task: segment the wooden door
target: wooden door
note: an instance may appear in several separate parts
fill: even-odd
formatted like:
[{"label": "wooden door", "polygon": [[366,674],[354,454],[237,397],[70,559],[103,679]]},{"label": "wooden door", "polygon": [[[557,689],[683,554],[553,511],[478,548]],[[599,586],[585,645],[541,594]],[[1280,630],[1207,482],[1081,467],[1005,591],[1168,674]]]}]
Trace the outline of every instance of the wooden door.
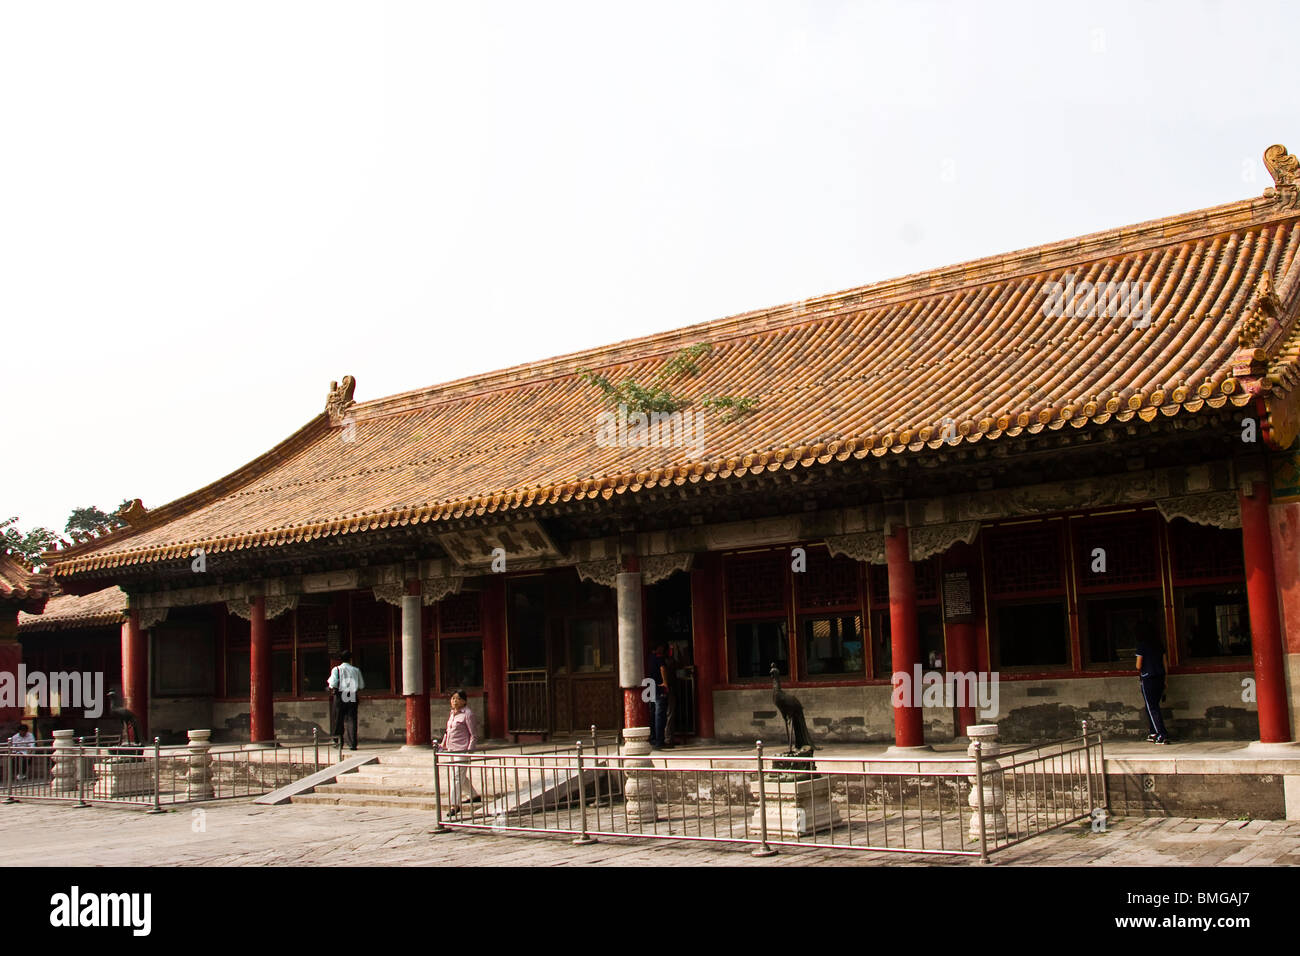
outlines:
[{"label": "wooden door", "polygon": [[552,645],[554,684],[554,728],[555,732],[584,733],[594,724],[603,730],[621,726],[615,654],[615,621],[602,617],[570,617],[555,631]]}]

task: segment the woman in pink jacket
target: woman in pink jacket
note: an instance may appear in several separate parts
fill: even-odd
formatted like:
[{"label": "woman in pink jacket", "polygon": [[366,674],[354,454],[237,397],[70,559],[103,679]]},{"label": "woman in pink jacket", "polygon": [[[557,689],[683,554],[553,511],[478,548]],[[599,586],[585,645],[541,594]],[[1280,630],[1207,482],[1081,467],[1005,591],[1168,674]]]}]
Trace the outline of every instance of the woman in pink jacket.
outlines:
[{"label": "woman in pink jacket", "polygon": [[[479,741],[477,721],[467,702],[465,692],[457,689],[450,698],[450,711],[446,726],[446,732],[440,746],[441,751],[449,753],[467,753],[477,749]],[[469,762],[454,762],[451,773],[452,787],[452,806],[448,816],[457,816],[462,799],[462,785],[468,785],[472,803],[479,803],[483,800],[471,781]]]}]

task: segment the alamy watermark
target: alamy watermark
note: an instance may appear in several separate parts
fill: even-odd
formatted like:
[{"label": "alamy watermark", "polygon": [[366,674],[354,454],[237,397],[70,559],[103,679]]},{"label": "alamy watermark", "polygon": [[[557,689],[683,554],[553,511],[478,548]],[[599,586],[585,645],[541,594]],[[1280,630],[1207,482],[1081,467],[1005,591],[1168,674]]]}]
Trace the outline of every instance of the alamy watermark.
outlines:
[{"label": "alamy watermark", "polygon": [[691,410],[664,412],[629,411],[627,404],[620,403],[615,411],[603,411],[598,414],[596,443],[600,447],[632,447],[687,448],[695,455],[701,454],[704,446],[703,414]]},{"label": "alamy watermark", "polygon": [[914,665],[911,674],[901,671],[893,673],[891,682],[893,687],[891,702],[894,707],[975,707],[980,718],[991,719],[999,716],[999,673],[993,673],[924,671],[919,663]]},{"label": "alamy watermark", "polygon": [[1075,276],[1066,274],[1064,282],[1045,282],[1040,292],[1047,297],[1043,307],[1043,314],[1050,318],[1072,317],[1077,318],[1132,318],[1136,328],[1147,328],[1151,323],[1151,283],[1146,281],[1075,282]]},{"label": "alamy watermark", "polygon": [[19,663],[17,673],[0,671],[0,708],[13,708],[21,706],[48,708],[83,708],[87,719],[96,719],[103,715],[103,695],[104,672],[56,672],[28,671],[25,664]]},{"label": "alamy watermark", "polygon": [[72,885],[69,892],[53,894],[50,899],[51,910],[49,918],[50,925],[57,928],[104,927],[129,928],[136,937],[149,936],[151,931],[151,892],[98,893],[81,891],[80,886]]}]

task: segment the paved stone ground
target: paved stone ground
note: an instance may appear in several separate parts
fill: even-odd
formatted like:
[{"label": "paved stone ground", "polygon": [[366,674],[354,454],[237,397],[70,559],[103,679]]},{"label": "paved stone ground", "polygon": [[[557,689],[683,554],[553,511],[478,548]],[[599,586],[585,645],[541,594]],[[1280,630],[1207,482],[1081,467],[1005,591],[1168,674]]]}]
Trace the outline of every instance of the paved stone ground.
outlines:
[{"label": "paved stone ground", "polygon": [[[265,807],[241,800],[206,804],[201,821],[188,807],[157,816],[131,809],[30,804],[0,805],[0,866],[456,865],[553,866],[573,865],[772,866],[921,864],[956,866],[980,865],[971,859],[787,848],[773,858],[755,859],[749,847],[676,842],[605,841],[593,846],[573,847],[566,838],[457,832],[430,836],[431,813],[387,808],[348,809],[302,806]],[[995,855],[1000,865],[1115,865],[1148,866],[1300,864],[1300,822],[1207,820],[1178,818],[1123,818],[1112,821],[1107,833],[1091,833],[1085,825],[1072,826]]]}]

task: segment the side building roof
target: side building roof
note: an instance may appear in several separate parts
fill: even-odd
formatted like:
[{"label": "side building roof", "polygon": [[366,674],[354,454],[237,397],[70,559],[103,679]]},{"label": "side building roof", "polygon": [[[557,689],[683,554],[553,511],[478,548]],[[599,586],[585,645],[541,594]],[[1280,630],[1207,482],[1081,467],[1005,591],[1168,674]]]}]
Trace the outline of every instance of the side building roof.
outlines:
[{"label": "side building roof", "polygon": [[49,599],[43,612],[39,614],[20,612],[18,616],[18,630],[20,635],[41,632],[64,631],[73,629],[116,625],[125,621],[128,613],[127,596],[120,588],[113,586],[84,596],[65,594],[60,594]]},{"label": "side building roof", "polygon": [[21,611],[40,613],[53,589],[53,582],[48,575],[34,571],[21,559],[7,551],[0,551],[0,607]]}]

